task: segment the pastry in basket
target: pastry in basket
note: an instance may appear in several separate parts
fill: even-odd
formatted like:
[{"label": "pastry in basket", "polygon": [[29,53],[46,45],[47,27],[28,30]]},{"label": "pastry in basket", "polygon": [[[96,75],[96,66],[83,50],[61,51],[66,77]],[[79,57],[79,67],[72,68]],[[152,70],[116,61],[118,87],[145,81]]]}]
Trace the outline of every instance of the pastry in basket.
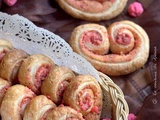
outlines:
[{"label": "pastry in basket", "polygon": [[83,114],[85,120],[100,120],[100,117],[102,109],[102,101],[103,95],[102,97],[102,92],[101,88],[99,84],[96,80],[95,78],[90,75],[77,75],[70,83],[66,90],[65,91],[63,97],[64,105],[67,105]]},{"label": "pastry in basket", "polygon": [[20,83],[21,84],[22,84],[28,87],[37,94],[40,94],[40,89],[41,83],[47,75],[53,66],[55,65],[53,61],[48,57],[42,54],[35,54],[33,55],[32,55],[28,57],[24,61],[21,66],[19,71],[18,76]]},{"label": "pastry in basket", "polygon": [[1,106],[0,112],[1,114],[2,120],[22,120],[24,112],[24,111],[26,107],[33,97],[35,97],[34,91],[33,93],[29,88],[28,88],[22,85],[18,84],[16,85],[14,85],[9,88],[6,92],[3,99]]},{"label": "pastry in basket", "polygon": [[50,100],[45,96],[43,95],[39,95],[35,97],[34,97],[27,106],[24,112],[23,120],[45,120],[48,113],[55,107],[57,106]]},{"label": "pastry in basket", "polygon": [[125,7],[128,0],[56,0],[60,7],[65,11],[72,16],[76,18],[79,18],[84,20],[95,21],[106,20],[111,19],[117,16],[122,12]]},{"label": "pastry in basket", "polygon": [[[143,28],[137,24],[133,22],[125,20],[124,21],[120,21],[113,23],[108,27],[107,32],[107,33],[102,31],[102,26],[98,24],[99,25],[90,23],[78,26],[74,29],[71,35],[70,40],[69,42],[74,51],[78,53],[85,58],[98,70],[108,75],[115,76],[128,74],[137,70],[143,66],[146,62],[148,58],[149,54],[149,38],[147,34]],[[95,50],[104,51],[105,51],[104,48],[108,49],[106,45],[105,46],[104,41],[109,41],[109,52],[103,52],[105,53],[99,52],[95,52]],[[106,36],[107,38],[103,37]]]},{"label": "pastry in basket", "polygon": [[67,106],[59,106],[55,108],[47,115],[46,120],[85,120],[82,115],[82,114],[72,108],[71,108]]},{"label": "pastry in basket", "polygon": [[13,46],[12,45],[8,40],[0,39],[0,61],[1,61],[6,52],[7,52],[13,49]]},{"label": "pastry in basket", "polygon": [[15,84],[19,82],[18,79],[17,75],[18,73],[19,68],[21,65],[23,61],[27,56],[28,58],[28,54],[24,51],[19,49],[14,49],[6,53],[2,60],[1,59],[0,66],[0,77],[12,83],[13,84]]},{"label": "pastry in basket", "polygon": [[71,81],[75,76],[75,75],[70,69],[63,66],[56,66],[52,68],[48,75],[42,83],[41,90],[42,94],[46,95],[48,97],[54,102],[58,105],[61,104],[63,95],[63,93]]},{"label": "pastry in basket", "polygon": [[6,90],[11,86],[9,82],[1,78],[0,79],[0,105],[1,107],[1,103],[5,94]]}]

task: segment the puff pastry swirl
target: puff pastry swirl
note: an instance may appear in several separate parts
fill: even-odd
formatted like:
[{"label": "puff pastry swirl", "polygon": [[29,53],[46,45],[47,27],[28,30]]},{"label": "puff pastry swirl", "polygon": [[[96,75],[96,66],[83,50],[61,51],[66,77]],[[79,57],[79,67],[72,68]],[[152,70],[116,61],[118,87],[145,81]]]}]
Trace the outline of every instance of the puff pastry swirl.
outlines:
[{"label": "puff pastry swirl", "polygon": [[47,115],[46,120],[84,120],[82,114],[71,108],[67,106],[59,106],[55,108]]},{"label": "puff pastry swirl", "polygon": [[57,106],[49,99],[45,96],[43,95],[39,95],[35,97],[34,97],[27,106],[24,112],[23,120],[45,120],[46,117],[49,112],[55,107]]},{"label": "puff pastry swirl", "polygon": [[2,102],[0,111],[1,113],[2,120],[22,120],[24,112],[25,109],[28,104],[33,97],[35,97],[34,91],[33,93],[29,88],[28,88],[22,85],[16,84],[18,85],[14,85],[9,88],[6,92]]},{"label": "puff pastry swirl", "polygon": [[7,90],[11,85],[9,82],[1,78],[0,79],[0,107],[2,102],[2,101],[6,91],[7,91]]},{"label": "puff pastry swirl", "polygon": [[65,91],[63,96],[64,104],[70,106],[72,108],[73,108],[83,114],[85,120],[99,120],[100,118],[102,107],[102,100],[103,96],[102,95],[102,91],[100,87],[98,82],[97,82],[95,78],[90,75],[77,75],[70,83],[66,90]]},{"label": "puff pastry swirl", "polygon": [[18,76],[18,72],[21,65],[23,61],[23,60],[29,56],[25,51],[18,49],[12,49],[12,50],[6,53],[0,63],[0,77],[4,79],[13,84],[19,83]]},{"label": "puff pastry swirl", "polygon": [[6,52],[11,51],[9,50],[13,49],[13,45],[7,40],[3,39],[0,39],[0,61],[1,61]]},{"label": "puff pastry swirl", "polygon": [[61,104],[63,95],[63,93],[71,81],[75,76],[75,75],[70,69],[63,66],[56,66],[52,68],[48,75],[45,79],[42,84],[41,89],[42,94],[46,95],[47,96],[54,102],[58,105]]},{"label": "puff pastry swirl", "polygon": [[90,21],[95,21],[106,20],[111,19],[117,16],[122,12],[125,7],[128,0],[56,0],[61,8],[65,11],[72,16],[76,18],[78,18]]},{"label": "puff pastry swirl", "polygon": [[[143,66],[146,62],[148,58],[149,54],[149,38],[147,34],[144,29],[137,24],[133,22],[129,21],[120,21],[112,24],[108,27],[107,32],[108,36],[109,42],[109,53],[103,54],[95,53],[90,49],[94,48],[90,45],[89,47],[85,44],[88,44],[88,41],[96,47],[97,46],[96,50],[97,49],[101,49],[102,48],[98,46],[104,45],[102,41],[104,41],[103,37],[99,37],[99,39],[95,39],[95,37],[90,37],[93,35],[87,35],[86,33],[91,31],[91,30],[96,34],[100,36],[101,36],[102,32],[99,32],[101,25],[93,24],[87,24],[81,25],[75,28],[72,33],[69,42],[74,51],[78,53],[88,60],[96,69],[108,75],[115,76],[128,74],[135,71],[136,70]],[[87,38],[91,40],[90,41],[85,38],[89,37]]]},{"label": "puff pastry swirl", "polygon": [[19,71],[18,76],[20,83],[20,84],[24,85],[28,87],[37,94],[40,94],[40,91],[41,83],[47,75],[53,66],[55,65],[53,61],[48,57],[42,54],[36,54],[32,55],[26,58],[22,64]]}]

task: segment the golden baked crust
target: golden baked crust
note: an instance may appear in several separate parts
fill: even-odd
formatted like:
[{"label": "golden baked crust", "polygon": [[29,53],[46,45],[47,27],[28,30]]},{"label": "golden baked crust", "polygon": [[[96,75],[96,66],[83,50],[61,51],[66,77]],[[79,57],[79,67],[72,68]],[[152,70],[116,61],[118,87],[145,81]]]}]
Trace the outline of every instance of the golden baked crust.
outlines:
[{"label": "golden baked crust", "polygon": [[13,49],[13,45],[10,43],[11,42],[5,39],[0,39],[0,45],[1,47],[5,47],[9,49]]},{"label": "golden baked crust", "polygon": [[102,92],[101,88],[99,84],[96,80],[95,78],[90,75],[77,75],[70,83],[66,90],[65,91],[63,97],[64,104],[70,106],[72,108],[73,108],[83,114],[85,120],[99,120],[100,118],[102,107],[103,102],[102,101],[103,95],[102,97]]},{"label": "golden baked crust", "polygon": [[[78,53],[88,60],[96,69],[108,75],[115,76],[128,74],[135,71],[136,70],[143,66],[146,62],[148,58],[149,54],[149,38],[147,34],[142,27],[130,21],[120,21],[112,24],[108,27],[108,33],[110,45],[109,47],[110,51],[108,54],[104,54],[104,55],[100,54],[96,54],[91,51],[90,52],[90,48],[88,49],[86,45],[86,41],[82,39],[82,36],[84,32],[86,32],[91,29],[95,31],[99,31],[97,29],[98,26],[93,27],[92,23],[90,28],[90,24],[82,25],[81,25],[74,29],[69,42],[74,51]],[[96,49],[101,49],[98,44]]]},{"label": "golden baked crust", "polygon": [[43,95],[39,95],[35,97],[34,97],[27,106],[24,112],[23,120],[44,120],[49,112],[55,107],[57,106],[49,99],[45,96]]},{"label": "golden baked crust", "polygon": [[1,78],[0,79],[0,107],[4,96],[7,89],[11,86],[9,82]]},{"label": "golden baked crust", "polygon": [[70,119],[83,120],[84,120],[82,114],[71,108],[67,106],[59,106],[55,108],[47,115],[46,120],[65,120],[68,119],[66,120]]},{"label": "golden baked crust", "polygon": [[19,49],[14,49],[6,53],[2,60],[1,59],[0,66],[0,77],[12,83],[13,84],[18,83],[18,79],[17,76],[19,68],[21,65],[23,61],[27,56],[28,58],[28,54],[24,51]]},{"label": "golden baked crust", "polygon": [[52,68],[48,75],[45,79],[42,84],[41,89],[42,94],[46,95],[47,96],[54,102],[57,104],[59,104],[63,101],[62,100],[63,93],[66,88],[71,81],[75,76],[73,72],[70,69],[63,66],[56,66]]},{"label": "golden baked crust", "polygon": [[13,47],[11,43],[7,40],[3,39],[0,39],[0,62],[1,60],[5,54],[7,52],[11,50],[12,48],[13,50]]},{"label": "golden baked crust", "polygon": [[117,16],[122,12],[125,7],[128,0],[110,0],[112,1],[106,0],[82,0],[84,1],[78,0],[56,0],[60,7],[65,11],[72,16],[76,18],[78,18],[90,21],[95,21],[106,20],[111,19]]},{"label": "golden baked crust", "polygon": [[18,85],[14,85],[9,88],[6,92],[2,102],[0,112],[1,112],[1,116],[3,120],[22,120],[22,117],[24,113],[24,110],[27,105],[31,99],[35,96],[34,92],[33,92],[28,88],[22,85],[16,84]]},{"label": "golden baked crust", "polygon": [[22,64],[19,71],[18,76],[20,83],[20,84],[24,85],[28,87],[37,94],[40,94],[40,89],[41,83],[47,75],[53,66],[55,65],[53,61],[48,57],[42,54],[36,54],[32,55],[26,58]]},{"label": "golden baked crust", "polygon": [[[108,53],[109,51],[109,46],[110,46],[108,33],[107,29],[103,26],[101,26],[97,24],[94,24],[90,23],[92,24],[87,24],[81,25],[75,28],[71,34],[69,43],[70,43],[71,46],[75,49],[80,49],[75,51],[80,51],[81,47],[84,47],[88,49],[89,51],[95,53],[93,54],[98,54],[103,55]],[[84,43],[86,44],[83,44]]]}]

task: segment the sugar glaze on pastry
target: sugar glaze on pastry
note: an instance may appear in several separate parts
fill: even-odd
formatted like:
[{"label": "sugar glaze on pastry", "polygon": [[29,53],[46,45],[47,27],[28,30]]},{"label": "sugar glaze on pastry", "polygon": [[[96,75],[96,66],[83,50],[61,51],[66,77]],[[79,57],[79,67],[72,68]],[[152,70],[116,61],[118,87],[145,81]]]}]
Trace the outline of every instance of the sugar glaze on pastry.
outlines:
[{"label": "sugar glaze on pastry", "polygon": [[41,83],[47,75],[53,66],[55,65],[53,61],[48,57],[42,54],[36,54],[32,55],[26,58],[22,64],[19,71],[18,76],[20,83],[20,84],[24,85],[28,87],[37,94],[40,94],[40,89]]},{"label": "sugar glaze on pastry", "polygon": [[106,20],[111,19],[117,16],[122,12],[125,7],[128,0],[56,0],[58,4],[59,4],[62,9],[72,16],[76,18],[78,18],[91,21],[95,21]]},{"label": "sugar glaze on pastry", "polygon": [[33,91],[32,91],[28,88],[22,85],[16,84],[18,85],[14,85],[9,88],[6,92],[3,99],[0,110],[1,115],[2,119],[3,120],[22,120],[24,112],[25,109],[28,104],[33,97],[35,97],[35,95]]},{"label": "sugar glaze on pastry", "polygon": [[7,52],[13,49],[13,45],[7,40],[3,39],[0,39],[0,61],[1,61],[6,52]]},{"label": "sugar glaze on pastry", "polygon": [[28,57],[29,55],[24,51],[20,49],[13,49],[9,51],[3,56],[3,58],[0,63],[0,77],[4,79],[13,84],[19,83],[18,76],[18,72],[21,65],[24,59]]},{"label": "sugar glaze on pastry", "polygon": [[2,102],[2,101],[6,91],[7,91],[7,90],[11,85],[9,82],[1,78],[0,79],[0,107]]},{"label": "sugar glaze on pastry", "polygon": [[[121,75],[129,74],[129,73],[133,72],[143,66],[146,62],[148,58],[149,54],[149,38],[147,34],[144,29],[137,24],[130,21],[120,21],[112,24],[108,27],[107,32],[105,35],[108,36],[107,41],[109,40],[109,53],[103,54],[95,53],[93,49],[97,49],[100,51],[102,45],[105,40],[103,37],[99,37],[99,39],[94,39],[97,37],[91,37],[91,35],[87,35],[86,33],[92,31],[97,33],[101,36],[102,32],[98,32],[101,30],[101,25],[93,24],[91,23],[78,26],[74,29],[71,35],[69,42],[74,51],[78,53],[88,60],[96,69],[108,75],[116,76]],[[88,42],[90,42],[90,44],[94,44],[88,47]],[[90,40],[85,39],[88,37]]]},{"label": "sugar glaze on pastry", "polygon": [[59,105],[61,106],[59,106],[55,108],[47,115],[46,120],[86,120],[82,117],[84,116],[79,112],[72,108],[67,106]]},{"label": "sugar glaze on pastry", "polygon": [[54,102],[59,105],[60,103],[61,105],[63,94],[65,90],[69,84],[75,76],[75,75],[70,69],[63,66],[56,66],[54,67],[53,67],[45,79],[42,83],[41,90],[42,94],[46,95],[47,96]]},{"label": "sugar glaze on pastry", "polygon": [[95,78],[90,75],[77,75],[70,83],[66,90],[65,91],[63,96],[64,104],[70,106],[72,108],[73,108],[83,114],[85,120],[99,120],[100,118],[101,113],[102,109],[102,97],[103,99],[101,88],[99,84],[96,80]]},{"label": "sugar glaze on pastry", "polygon": [[46,117],[51,110],[55,107],[57,106],[49,99],[45,96],[43,95],[39,95],[35,97],[34,97],[27,106],[24,112],[23,120],[45,120]]}]

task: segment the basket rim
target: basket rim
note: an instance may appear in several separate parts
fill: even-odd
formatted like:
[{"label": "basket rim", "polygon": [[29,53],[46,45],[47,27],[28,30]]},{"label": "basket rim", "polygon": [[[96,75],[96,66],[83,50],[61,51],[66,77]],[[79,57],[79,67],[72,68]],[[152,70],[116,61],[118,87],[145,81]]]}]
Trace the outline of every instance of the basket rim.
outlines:
[{"label": "basket rim", "polygon": [[123,91],[121,89],[118,85],[116,85],[110,77],[101,72],[97,71],[102,81],[99,82],[99,83],[101,86],[103,91],[105,91],[107,93],[111,100],[112,108],[112,116],[113,120],[128,120],[129,108],[127,103],[124,97]]}]

